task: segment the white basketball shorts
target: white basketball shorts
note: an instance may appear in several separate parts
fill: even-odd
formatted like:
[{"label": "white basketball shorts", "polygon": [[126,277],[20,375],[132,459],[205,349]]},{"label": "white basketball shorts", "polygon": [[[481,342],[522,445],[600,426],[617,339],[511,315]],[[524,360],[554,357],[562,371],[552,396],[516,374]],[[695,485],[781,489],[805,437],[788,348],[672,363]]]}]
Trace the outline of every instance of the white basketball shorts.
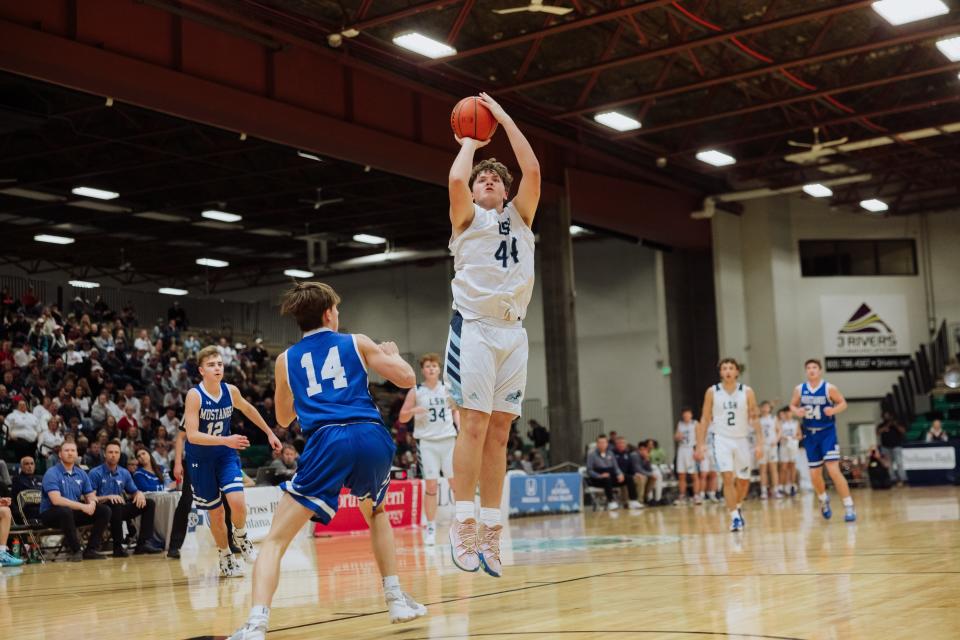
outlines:
[{"label": "white basketball shorts", "polygon": [[799,449],[799,441],[794,439],[787,439],[784,444],[785,448],[782,459],[782,462],[786,462],[788,463],[795,462]]},{"label": "white basketball shorts", "polygon": [[677,456],[676,469],[676,473],[692,474],[697,472],[697,464],[694,458],[694,448],[690,446],[682,446],[678,448]]},{"label": "white basketball shorts", "polygon": [[778,447],[775,445],[771,447],[765,445],[763,449],[763,457],[759,463],[764,464],[779,463],[779,456]]},{"label": "white basketball shorts", "polygon": [[520,416],[527,378],[528,340],[526,331],[519,322],[511,323],[488,319],[469,320],[463,318],[459,312],[455,312],[450,324],[445,363],[446,380],[450,387],[451,396],[458,406],[488,413],[497,411]]},{"label": "white basketball shorts", "polygon": [[749,480],[751,468],[751,447],[748,438],[732,438],[719,434],[715,435],[713,446],[714,450],[714,458],[719,472],[734,472],[739,479]]},{"label": "white basketball shorts", "polygon": [[450,437],[437,440],[418,440],[418,447],[422,471],[424,479],[438,479],[441,473],[448,479],[453,477],[453,455],[456,437]]}]

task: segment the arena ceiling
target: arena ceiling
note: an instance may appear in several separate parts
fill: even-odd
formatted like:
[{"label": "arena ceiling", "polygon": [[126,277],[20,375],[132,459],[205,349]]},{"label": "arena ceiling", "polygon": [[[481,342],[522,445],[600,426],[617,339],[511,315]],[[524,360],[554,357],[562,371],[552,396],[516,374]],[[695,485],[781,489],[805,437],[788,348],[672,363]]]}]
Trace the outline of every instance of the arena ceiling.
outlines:
[{"label": "arena ceiling", "polygon": [[[643,172],[652,181],[704,195],[749,189],[783,189],[813,182],[832,184],[832,205],[858,211],[861,199],[881,198],[895,216],[954,206],[960,193],[960,62],[945,58],[935,43],[960,33],[960,11],[953,0],[949,14],[895,27],[884,21],[864,0],[545,0],[544,5],[572,9],[563,15],[524,11],[502,15],[494,11],[528,4],[525,0],[340,0],[137,0],[136,4],[252,41],[269,51],[307,45],[321,47],[342,65],[367,64],[426,91],[457,97],[485,88],[522,120],[557,138]],[[395,248],[442,252],[447,235],[445,190],[433,184],[324,156],[318,161],[296,154],[297,149],[151,111],[11,74],[0,76],[0,178],[0,223],[4,228],[6,260],[42,268],[67,267],[72,271],[111,274],[133,283],[203,280],[212,291],[243,287],[274,280],[278,269],[307,263],[308,245],[316,263],[337,263],[381,250],[352,241],[357,232],[387,237]],[[395,46],[393,37],[415,30],[455,47],[455,54],[433,61]],[[34,243],[31,236],[50,224],[95,241],[62,247]],[[636,131],[616,132],[593,121],[595,114],[614,110],[643,123]],[[86,180],[122,193],[116,201],[100,202],[74,196],[70,190]],[[715,168],[696,159],[696,153],[711,147],[737,158],[734,165]],[[240,226],[202,219],[205,208],[236,210],[244,216]],[[198,276],[194,260],[200,255],[231,262]],[[50,195],[41,201],[11,189]],[[78,32],[76,3],[63,3],[74,11],[73,33]],[[30,262],[54,258],[54,267]]]}]

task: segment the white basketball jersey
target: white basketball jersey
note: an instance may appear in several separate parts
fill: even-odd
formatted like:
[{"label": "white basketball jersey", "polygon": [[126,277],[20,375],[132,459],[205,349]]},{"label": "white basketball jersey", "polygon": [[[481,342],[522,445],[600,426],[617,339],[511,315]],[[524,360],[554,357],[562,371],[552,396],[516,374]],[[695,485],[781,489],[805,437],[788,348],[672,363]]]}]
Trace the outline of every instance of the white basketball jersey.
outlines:
[{"label": "white basketball jersey", "polygon": [[678,422],[677,428],[683,439],[677,443],[679,447],[693,447],[696,443],[696,433],[697,421],[692,421],[690,422]]},{"label": "white basketball jersey", "polygon": [[425,385],[418,385],[415,392],[418,407],[426,408],[426,413],[415,415],[414,436],[420,440],[437,440],[456,436],[457,432],[453,420],[452,411],[448,400],[449,392],[445,384],[441,382],[433,389]]},{"label": "white basketball jersey", "polygon": [[733,393],[727,393],[721,382],[713,386],[713,423],[716,428],[716,433],[726,437],[737,438],[747,437],[750,431],[747,403],[747,394],[748,386],[738,383]]},{"label": "white basketball jersey", "polygon": [[475,214],[471,225],[457,237],[450,240],[449,247],[454,256],[455,275],[452,282],[453,306],[465,319],[491,318],[499,320],[518,321],[524,318],[532,293],[534,281],[534,234],[523,220],[511,201],[500,214],[496,209],[485,210],[474,203]]},{"label": "white basketball jersey", "polygon": [[783,437],[786,438],[797,439],[799,435],[799,425],[797,421],[792,419],[781,422],[781,428]]},{"label": "white basketball jersey", "polygon": [[775,446],[777,442],[776,431],[776,417],[772,415],[767,416],[761,416],[759,419],[762,429],[765,447]]}]

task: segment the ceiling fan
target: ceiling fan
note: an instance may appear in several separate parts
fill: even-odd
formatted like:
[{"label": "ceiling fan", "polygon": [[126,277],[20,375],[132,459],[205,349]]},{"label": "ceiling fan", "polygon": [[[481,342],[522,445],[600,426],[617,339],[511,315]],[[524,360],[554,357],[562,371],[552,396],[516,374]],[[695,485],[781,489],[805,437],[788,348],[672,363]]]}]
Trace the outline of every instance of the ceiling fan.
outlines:
[{"label": "ceiling fan", "polygon": [[560,16],[566,15],[574,9],[567,7],[548,6],[543,5],[543,0],[532,0],[528,6],[503,9],[493,9],[494,13],[502,15],[522,12],[545,13]]},{"label": "ceiling fan", "polygon": [[316,200],[300,199],[299,202],[312,205],[314,210],[316,210],[324,206],[344,202],[344,197],[324,199],[322,196],[322,188],[318,187],[316,190]]},{"label": "ceiling fan", "polygon": [[829,141],[821,142],[819,134],[820,130],[819,126],[813,128],[813,142],[811,143],[788,140],[787,145],[808,150],[786,156],[785,159],[792,162],[803,164],[809,162],[813,162],[824,156],[832,155],[836,153],[832,148],[842,145],[848,142],[849,138],[845,137]]}]

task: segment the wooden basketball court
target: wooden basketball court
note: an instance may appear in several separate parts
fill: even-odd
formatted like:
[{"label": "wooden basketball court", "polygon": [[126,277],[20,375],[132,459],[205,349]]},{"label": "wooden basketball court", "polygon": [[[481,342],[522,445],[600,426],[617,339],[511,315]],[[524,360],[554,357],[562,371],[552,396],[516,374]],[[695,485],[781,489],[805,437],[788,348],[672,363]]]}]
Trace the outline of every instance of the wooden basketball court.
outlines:
[{"label": "wooden basketball court", "polygon": [[[444,639],[479,638],[551,639],[656,638],[675,640],[711,637],[802,639],[911,638],[960,638],[960,488],[938,487],[855,493],[860,520],[854,525],[822,520],[810,496],[781,501],[749,502],[745,510],[747,529],[742,535],[728,533],[722,506],[676,507],[512,520],[504,546],[505,576],[499,580],[453,569],[446,546],[425,550],[416,531],[396,531],[402,585],[430,608],[428,617],[410,625],[388,625],[379,584],[366,535],[304,540],[287,554],[271,621],[270,638]],[[34,565],[0,571],[0,636],[7,638],[98,638],[177,639],[228,635],[244,621],[249,607],[250,578],[218,581],[212,553],[173,561],[158,557]]]}]

